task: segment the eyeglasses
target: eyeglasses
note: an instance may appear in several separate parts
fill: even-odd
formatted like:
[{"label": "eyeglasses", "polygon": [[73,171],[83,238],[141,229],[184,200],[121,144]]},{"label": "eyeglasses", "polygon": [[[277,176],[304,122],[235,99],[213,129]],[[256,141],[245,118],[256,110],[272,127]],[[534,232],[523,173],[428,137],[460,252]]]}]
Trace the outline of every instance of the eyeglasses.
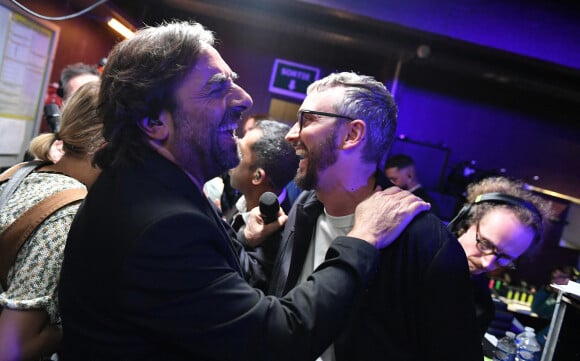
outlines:
[{"label": "eyeglasses", "polygon": [[476,246],[479,251],[485,255],[492,255],[492,254],[496,256],[495,260],[495,264],[501,267],[511,269],[515,269],[515,260],[511,257],[505,254],[499,252],[496,246],[491,242],[481,237],[479,233],[479,223],[477,223],[476,228]]},{"label": "eyeglasses", "polygon": [[302,110],[298,112],[299,129],[302,130],[304,122],[304,118],[305,114],[309,114],[323,116],[339,118],[347,119],[347,120],[351,121],[355,120],[354,118],[347,116],[332,113],[315,111],[311,110]]}]

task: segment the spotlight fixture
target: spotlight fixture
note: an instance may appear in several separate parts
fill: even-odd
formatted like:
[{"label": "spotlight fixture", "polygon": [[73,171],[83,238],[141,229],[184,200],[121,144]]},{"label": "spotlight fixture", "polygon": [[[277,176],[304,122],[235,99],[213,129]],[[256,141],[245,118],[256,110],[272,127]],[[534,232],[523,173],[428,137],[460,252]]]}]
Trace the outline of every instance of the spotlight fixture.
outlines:
[{"label": "spotlight fixture", "polygon": [[129,39],[133,37],[134,37],[135,33],[134,31],[130,29],[115,18],[113,17],[112,17],[108,19],[107,24],[110,27],[125,38],[125,39]]}]

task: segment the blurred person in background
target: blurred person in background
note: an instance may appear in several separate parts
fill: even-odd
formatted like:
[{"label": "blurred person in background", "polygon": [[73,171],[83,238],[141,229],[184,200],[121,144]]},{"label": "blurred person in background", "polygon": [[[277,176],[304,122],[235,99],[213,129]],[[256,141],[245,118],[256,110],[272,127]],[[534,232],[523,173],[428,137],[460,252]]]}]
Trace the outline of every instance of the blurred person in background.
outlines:
[{"label": "blurred person in background", "polygon": [[[59,139],[60,121],[60,116],[58,108],[53,104],[52,108],[45,107],[45,117],[52,133],[44,133],[32,140],[28,150],[28,156],[33,159],[43,159],[45,156],[53,162],[58,162],[64,153],[62,140]],[[89,82],[98,81],[100,74],[97,67],[81,63],[74,63],[66,66],[61,72],[59,86],[56,92],[62,99],[62,104],[65,104],[69,97],[81,86]],[[49,108],[51,113],[47,114]]]},{"label": "blurred person in background", "polygon": [[63,104],[67,101],[69,97],[73,95],[76,90],[86,83],[98,80],[100,75],[97,67],[93,65],[89,65],[81,62],[72,64],[66,66],[61,72],[59,86],[57,93],[63,100]]},{"label": "blurred person in background", "polygon": [[[60,317],[58,306],[57,290],[62,259],[67,233],[80,203],[75,202],[66,205],[46,217],[39,226],[22,245],[13,264],[3,266],[9,267],[6,283],[2,285],[4,290],[0,295],[0,360],[37,360],[43,357],[48,357],[58,350],[61,338]],[[58,163],[53,163],[49,153],[50,146],[39,146],[45,150],[36,152],[37,157],[45,162],[33,172],[26,176],[5,204],[0,213],[0,239],[9,227],[30,209],[42,201],[64,190],[77,189],[84,191],[93,184],[101,170],[92,165],[92,155],[105,143],[102,134],[102,122],[96,113],[97,97],[99,83],[95,81],[82,86],[69,100],[63,109],[61,129],[58,136],[63,141],[63,155]],[[52,139],[42,135],[33,144],[45,143],[50,144]],[[1,182],[0,192],[5,190],[7,182]],[[2,248],[0,252],[7,251]]]},{"label": "blurred person in background", "polygon": [[[238,140],[238,151],[240,159],[239,165],[229,171],[231,187],[239,191],[242,195],[225,219],[232,227],[235,232],[242,235],[250,216],[250,210],[259,206],[261,196],[266,192],[273,192],[278,198],[278,203],[286,215],[290,211],[291,203],[287,195],[285,186],[294,176],[298,163],[298,159],[291,144],[285,141],[285,137],[291,127],[283,123],[271,120],[260,120]],[[245,244],[247,251],[252,253],[254,262],[258,262],[262,268],[264,277],[258,281],[250,284],[266,292],[271,271],[278,249],[282,228],[256,247]]]},{"label": "blurred person in background", "polygon": [[415,162],[411,157],[405,154],[397,154],[390,157],[387,161],[384,172],[388,180],[396,186],[409,191],[431,204],[431,209],[430,211],[439,216],[439,209],[435,201],[421,184],[416,167]]}]

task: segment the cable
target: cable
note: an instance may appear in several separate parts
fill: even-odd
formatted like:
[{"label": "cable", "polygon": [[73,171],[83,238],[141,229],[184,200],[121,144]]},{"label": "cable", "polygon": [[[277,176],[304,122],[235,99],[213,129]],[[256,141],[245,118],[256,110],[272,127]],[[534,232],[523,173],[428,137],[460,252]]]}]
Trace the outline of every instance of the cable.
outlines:
[{"label": "cable", "polygon": [[86,8],[76,13],[68,15],[57,17],[51,17],[42,15],[35,12],[27,8],[15,0],[11,0],[11,2],[27,13],[34,16],[45,20],[54,21],[59,21],[72,19],[82,15],[107,2],[109,0],[100,0]]}]

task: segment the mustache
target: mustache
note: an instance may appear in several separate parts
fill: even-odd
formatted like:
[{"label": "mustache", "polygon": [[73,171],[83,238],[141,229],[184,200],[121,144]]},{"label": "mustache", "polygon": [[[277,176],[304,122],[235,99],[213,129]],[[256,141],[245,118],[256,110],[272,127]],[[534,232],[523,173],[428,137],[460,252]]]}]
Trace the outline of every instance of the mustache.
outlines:
[{"label": "mustache", "polygon": [[244,109],[238,108],[228,108],[224,114],[223,119],[224,120],[234,119],[239,122],[240,121],[241,121]]}]

